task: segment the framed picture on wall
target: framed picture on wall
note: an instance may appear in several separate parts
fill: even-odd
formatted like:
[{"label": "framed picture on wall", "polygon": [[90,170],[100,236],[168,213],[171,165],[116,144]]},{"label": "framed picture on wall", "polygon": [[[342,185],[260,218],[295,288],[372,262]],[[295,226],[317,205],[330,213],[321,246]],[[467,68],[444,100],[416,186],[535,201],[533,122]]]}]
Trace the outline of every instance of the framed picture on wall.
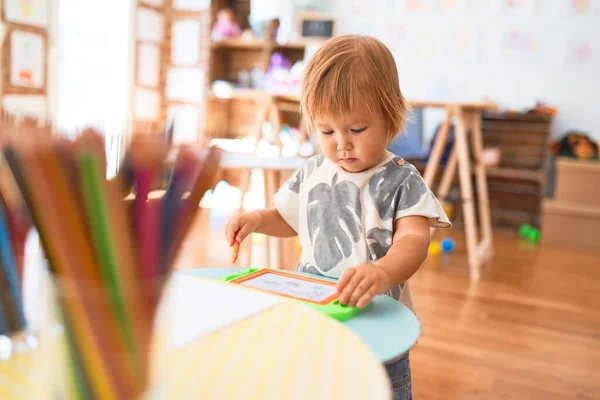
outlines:
[{"label": "framed picture on wall", "polygon": [[38,34],[17,30],[13,30],[10,36],[10,54],[9,52],[10,66],[9,85],[13,87],[36,89],[43,90],[45,86],[45,41],[43,36]]},{"label": "framed picture on wall", "polygon": [[137,52],[137,76],[136,83],[137,85],[151,88],[157,88],[160,83],[160,47],[152,43],[138,43]]},{"label": "framed picture on wall", "polygon": [[45,28],[48,24],[48,20],[49,0],[4,0],[4,13],[6,21],[26,25],[28,25]]},{"label": "framed picture on wall", "polygon": [[336,19],[332,16],[330,14],[317,12],[300,12],[298,15],[298,23],[297,36],[303,41],[323,41],[336,35]]}]

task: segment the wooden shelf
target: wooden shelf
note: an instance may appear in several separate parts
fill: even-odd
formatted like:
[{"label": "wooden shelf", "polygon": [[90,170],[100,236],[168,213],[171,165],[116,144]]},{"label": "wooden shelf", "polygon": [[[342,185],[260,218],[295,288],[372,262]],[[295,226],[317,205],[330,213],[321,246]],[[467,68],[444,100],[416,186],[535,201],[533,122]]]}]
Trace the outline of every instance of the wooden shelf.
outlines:
[{"label": "wooden shelf", "polygon": [[512,168],[500,167],[487,167],[486,170],[487,176],[492,177],[506,178],[515,179],[519,179],[541,183],[544,179],[543,170],[532,170]]},{"label": "wooden shelf", "polygon": [[256,50],[262,50],[267,43],[263,41],[257,40],[228,39],[218,42],[213,42],[212,47],[216,49],[233,49]]},{"label": "wooden shelf", "polygon": [[246,89],[234,88],[226,95],[220,96],[215,93],[213,89],[208,92],[209,97],[221,99],[258,99],[264,96],[265,92],[261,90],[255,89]]},{"label": "wooden shelf", "polygon": [[249,50],[253,50],[262,51],[268,46],[275,50],[304,50],[306,44],[299,42],[293,42],[284,44],[280,44],[276,42],[269,42],[262,40],[255,39],[253,40],[244,40],[238,38],[234,39],[228,39],[218,42],[213,42],[211,46],[215,49],[226,49]]},{"label": "wooden shelf", "polygon": [[277,99],[286,101],[295,102],[299,101],[298,96],[291,93],[287,94],[283,92],[280,93],[276,92],[269,92],[264,90],[248,88],[233,88],[227,95],[219,96],[212,90],[208,91],[208,96],[213,98],[228,99],[239,99],[243,100],[252,99],[258,99],[263,98],[267,96],[271,96]]}]

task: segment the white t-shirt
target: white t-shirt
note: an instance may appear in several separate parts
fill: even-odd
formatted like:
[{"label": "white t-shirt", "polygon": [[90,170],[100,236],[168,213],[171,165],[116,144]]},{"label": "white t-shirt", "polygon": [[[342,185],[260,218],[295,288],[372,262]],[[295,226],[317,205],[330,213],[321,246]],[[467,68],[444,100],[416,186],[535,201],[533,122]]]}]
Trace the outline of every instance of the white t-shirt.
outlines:
[{"label": "white t-shirt", "polygon": [[[339,278],[345,269],[360,264],[371,263],[385,256],[392,243],[395,219],[414,215],[429,217],[431,227],[448,228],[451,224],[441,205],[427,186],[416,168],[388,151],[387,156],[377,165],[366,171],[358,173],[348,173],[322,154],[312,157],[298,169],[274,196],[274,204],[283,218],[299,235],[302,251],[297,270],[335,278]],[[407,282],[389,290],[387,294],[413,309],[409,286]]]}]

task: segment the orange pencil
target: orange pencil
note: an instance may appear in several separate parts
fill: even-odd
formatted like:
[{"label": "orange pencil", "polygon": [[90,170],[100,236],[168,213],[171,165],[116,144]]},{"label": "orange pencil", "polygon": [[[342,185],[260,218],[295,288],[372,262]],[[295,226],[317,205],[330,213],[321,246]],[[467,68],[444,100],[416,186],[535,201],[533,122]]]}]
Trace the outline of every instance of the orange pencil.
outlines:
[{"label": "orange pencil", "polygon": [[[29,155],[22,156],[23,162],[18,162],[16,152],[12,149],[8,149],[7,153],[13,172],[24,172],[23,187],[27,192],[36,224],[52,267],[57,268],[59,273],[74,279],[62,283],[65,289],[68,283],[69,289],[65,291],[71,298],[66,305],[84,360],[92,372],[91,386],[99,398],[115,398],[120,390],[116,388],[117,381],[109,366],[106,344],[101,342],[103,332],[98,330],[97,323],[102,321],[94,311],[87,297],[83,294],[85,289],[80,285],[86,279],[82,277],[86,264],[75,261],[73,250],[78,248],[77,244],[67,243],[61,223],[50,195],[50,191],[47,185],[48,180],[44,179],[44,173],[37,156]],[[75,235],[71,238],[84,240],[83,236]],[[27,169],[19,167],[27,164]]]},{"label": "orange pencil", "polygon": [[236,263],[238,257],[240,244],[237,240],[234,239],[233,250],[232,259],[232,263]]}]

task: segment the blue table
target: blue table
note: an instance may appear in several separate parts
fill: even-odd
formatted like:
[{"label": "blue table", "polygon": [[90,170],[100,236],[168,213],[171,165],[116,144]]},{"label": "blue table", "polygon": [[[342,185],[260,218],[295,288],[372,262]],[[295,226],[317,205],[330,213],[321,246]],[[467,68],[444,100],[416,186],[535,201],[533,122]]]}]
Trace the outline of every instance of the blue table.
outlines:
[{"label": "blue table", "polygon": [[[420,333],[420,324],[412,311],[402,304],[388,296],[382,295],[375,297],[368,307],[355,317],[343,323],[351,330],[367,345],[379,360],[384,363],[394,360],[408,351],[415,345]],[[221,279],[233,273],[240,272],[244,268],[234,267],[224,268],[203,268],[183,270],[176,273],[216,279]]]}]

